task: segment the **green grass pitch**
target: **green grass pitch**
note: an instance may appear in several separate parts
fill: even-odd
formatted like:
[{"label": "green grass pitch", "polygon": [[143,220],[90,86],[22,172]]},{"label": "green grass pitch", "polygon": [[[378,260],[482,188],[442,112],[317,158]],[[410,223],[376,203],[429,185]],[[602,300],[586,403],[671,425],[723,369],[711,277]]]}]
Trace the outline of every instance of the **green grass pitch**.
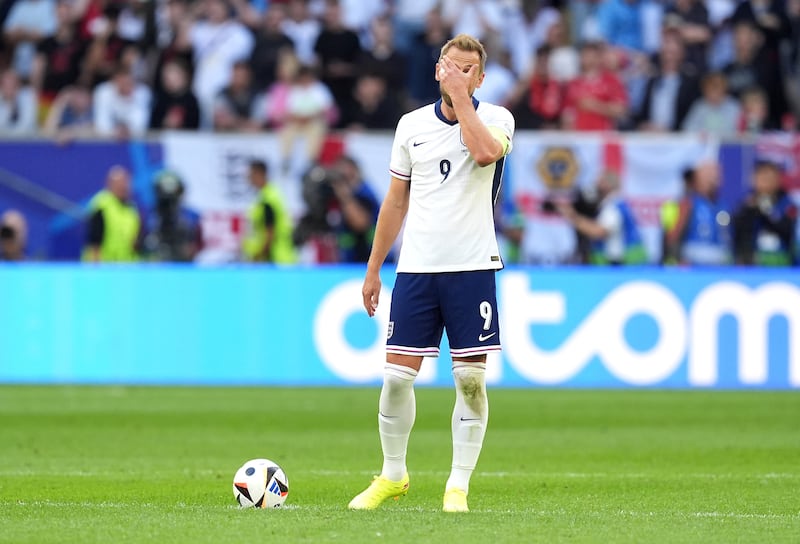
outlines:
[{"label": "green grass pitch", "polygon": [[[374,542],[424,543],[631,542],[800,542],[800,393],[723,392],[490,390],[491,414],[487,438],[470,493],[470,514],[442,514],[441,498],[450,462],[449,422],[453,391],[417,388],[418,415],[409,450],[411,493],[372,512],[348,512],[345,505],[381,467],[376,423],[378,389],[70,387],[1,386],[0,391],[0,542],[27,543],[67,542],[71,543]],[[269,457],[283,465],[290,480],[290,497],[284,510],[239,510],[231,492],[231,477],[240,464],[253,457]]]}]

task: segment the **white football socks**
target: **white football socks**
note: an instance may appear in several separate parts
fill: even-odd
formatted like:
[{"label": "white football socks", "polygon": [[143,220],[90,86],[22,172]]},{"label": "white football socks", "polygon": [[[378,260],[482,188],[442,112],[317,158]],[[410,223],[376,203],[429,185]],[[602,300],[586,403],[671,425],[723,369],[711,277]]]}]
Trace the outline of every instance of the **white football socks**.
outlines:
[{"label": "white football socks", "polygon": [[470,478],[479,457],[488,421],[488,400],[485,384],[485,363],[469,363],[457,360],[452,368],[456,389],[456,400],[452,418],[453,455],[451,472],[446,485],[447,490],[455,488],[468,492]]},{"label": "white football socks", "polygon": [[384,369],[384,379],[379,402],[379,431],[384,459],[382,476],[393,481],[400,481],[406,475],[406,455],[409,436],[415,420],[416,409],[413,385],[418,372],[406,366],[386,363]]}]

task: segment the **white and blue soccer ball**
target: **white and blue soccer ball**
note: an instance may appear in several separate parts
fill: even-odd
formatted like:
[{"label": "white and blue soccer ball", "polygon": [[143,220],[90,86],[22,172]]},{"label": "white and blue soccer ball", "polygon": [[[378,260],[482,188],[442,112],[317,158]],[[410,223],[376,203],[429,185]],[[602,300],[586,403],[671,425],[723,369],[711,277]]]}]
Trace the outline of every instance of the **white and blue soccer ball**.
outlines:
[{"label": "white and blue soccer ball", "polygon": [[237,471],[233,480],[233,493],[236,500],[241,507],[250,508],[280,508],[285,502],[289,493],[288,479],[282,468],[276,463],[268,459],[254,459],[246,462]]}]

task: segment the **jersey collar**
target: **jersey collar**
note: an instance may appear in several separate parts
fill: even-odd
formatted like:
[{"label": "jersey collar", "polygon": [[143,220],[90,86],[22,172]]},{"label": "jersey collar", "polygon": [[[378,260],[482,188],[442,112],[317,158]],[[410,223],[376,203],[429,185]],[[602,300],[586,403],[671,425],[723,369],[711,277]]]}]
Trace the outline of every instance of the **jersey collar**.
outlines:
[{"label": "jersey collar", "polygon": [[[441,121],[451,126],[457,124],[458,120],[451,121],[445,117],[442,111],[442,99],[440,98],[434,105],[435,114]],[[473,96],[472,101],[474,108],[477,109],[480,102]]]}]

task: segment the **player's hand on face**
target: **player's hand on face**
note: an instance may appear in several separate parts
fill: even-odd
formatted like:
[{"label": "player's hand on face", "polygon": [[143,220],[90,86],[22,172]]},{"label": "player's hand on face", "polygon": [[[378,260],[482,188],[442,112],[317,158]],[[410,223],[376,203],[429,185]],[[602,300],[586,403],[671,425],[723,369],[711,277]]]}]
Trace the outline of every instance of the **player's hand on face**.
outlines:
[{"label": "player's hand on face", "polygon": [[367,312],[370,317],[374,316],[378,305],[381,288],[381,283],[380,278],[376,273],[375,275],[366,275],[362,289],[363,304]]},{"label": "player's hand on face", "polygon": [[449,57],[445,56],[439,61],[438,77],[445,92],[451,96],[455,94],[463,93],[469,96],[471,83],[476,76],[479,68],[478,65],[472,65],[466,72],[459,68]]}]

